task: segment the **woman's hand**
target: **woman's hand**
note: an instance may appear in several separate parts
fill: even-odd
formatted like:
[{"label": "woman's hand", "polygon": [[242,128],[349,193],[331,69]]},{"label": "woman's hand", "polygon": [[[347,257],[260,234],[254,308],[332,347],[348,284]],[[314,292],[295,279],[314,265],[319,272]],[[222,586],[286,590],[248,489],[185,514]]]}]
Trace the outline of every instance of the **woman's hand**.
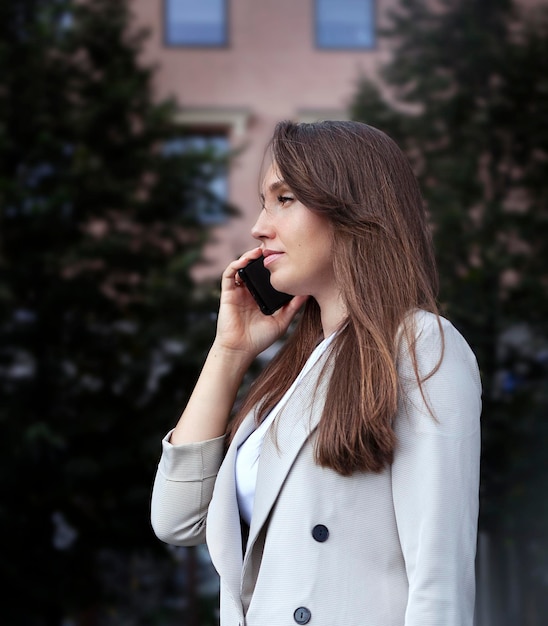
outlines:
[{"label": "woman's hand", "polygon": [[236,351],[246,356],[249,363],[261,352],[271,345],[286,332],[291,321],[307,298],[302,296],[295,297],[275,313],[269,316],[263,314],[248,290],[238,279],[237,272],[252,260],[261,256],[261,248],[257,247],[245,253],[238,259],[229,264],[222,276],[220,305],[215,343],[217,347],[225,350]]}]

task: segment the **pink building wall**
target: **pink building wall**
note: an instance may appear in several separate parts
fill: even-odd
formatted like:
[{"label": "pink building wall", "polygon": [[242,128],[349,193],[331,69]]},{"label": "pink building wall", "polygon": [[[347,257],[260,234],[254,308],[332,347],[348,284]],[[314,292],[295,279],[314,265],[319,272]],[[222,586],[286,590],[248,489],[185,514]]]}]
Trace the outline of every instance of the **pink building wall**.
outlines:
[{"label": "pink building wall", "polygon": [[[198,127],[219,126],[228,129],[231,147],[244,149],[233,161],[229,174],[229,198],[241,211],[241,217],[232,218],[214,231],[215,242],[207,246],[205,253],[211,264],[210,268],[197,268],[196,276],[216,276],[230,260],[256,244],[249,232],[260,208],[258,197],[258,178],[263,151],[276,122],[282,119],[302,121],[347,117],[347,105],[354,92],[356,82],[362,74],[373,76],[379,62],[388,52],[378,36],[376,47],[370,50],[348,51],[317,49],[315,42],[314,18],[315,0],[228,0],[228,46],[223,48],[167,47],[164,42],[163,0],[132,0],[137,23],[148,27],[152,32],[146,46],[144,62],[157,64],[156,87],[159,97],[174,95],[182,107],[181,118]],[[377,0],[377,28],[388,8],[394,4],[394,0]]]},{"label": "pink building wall", "polygon": [[[263,151],[276,122],[282,119],[309,121],[347,117],[347,108],[360,75],[374,77],[380,63],[389,57],[389,46],[378,35],[379,28],[386,24],[386,14],[397,5],[398,0],[376,0],[376,48],[350,51],[318,49],[315,43],[315,0],[227,0],[228,18],[228,46],[219,48],[189,47],[167,47],[164,42],[164,0],[131,0],[137,23],[151,30],[144,54],[144,62],[157,65],[156,88],[159,97],[174,96],[181,105],[181,119],[198,129],[221,128],[227,131],[231,147],[243,149],[232,162],[228,179],[229,199],[241,212],[241,216],[233,218],[213,231],[213,241],[206,247],[205,255],[211,264],[205,267],[196,267],[196,278],[217,276],[230,260],[256,244],[249,233],[259,211],[258,180]],[[525,12],[540,4],[543,0],[519,0]],[[439,1],[432,0],[433,10]]]}]

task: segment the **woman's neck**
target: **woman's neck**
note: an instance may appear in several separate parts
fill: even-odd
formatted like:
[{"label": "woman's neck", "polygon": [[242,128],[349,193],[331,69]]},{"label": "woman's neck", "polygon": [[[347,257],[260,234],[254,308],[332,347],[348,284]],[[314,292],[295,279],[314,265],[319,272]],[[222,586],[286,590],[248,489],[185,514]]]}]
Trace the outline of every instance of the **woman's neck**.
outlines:
[{"label": "woman's neck", "polygon": [[342,326],[347,317],[347,311],[343,301],[339,293],[337,293],[335,297],[331,296],[320,299],[316,299],[320,308],[321,322],[325,339]]}]

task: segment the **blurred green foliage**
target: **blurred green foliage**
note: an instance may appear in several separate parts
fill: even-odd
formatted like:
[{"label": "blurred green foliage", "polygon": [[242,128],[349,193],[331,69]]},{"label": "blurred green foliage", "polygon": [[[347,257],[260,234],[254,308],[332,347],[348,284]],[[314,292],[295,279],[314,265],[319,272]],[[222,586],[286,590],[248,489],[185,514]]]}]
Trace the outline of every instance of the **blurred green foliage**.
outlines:
[{"label": "blurred green foliage", "polygon": [[[10,626],[59,625],[69,616],[74,624],[108,623],[100,617],[112,612],[118,625],[113,587],[105,582],[115,563],[124,565],[122,574],[136,599],[146,594],[128,563],[137,558],[149,562],[159,578],[166,575],[168,555],[148,525],[150,490],[160,450],[160,439],[176,419],[193,384],[214,328],[213,315],[217,305],[204,287],[200,298],[189,274],[208,235],[194,207],[211,207],[214,213],[232,212],[210,193],[210,181],[225,164],[210,152],[177,153],[163,148],[185,132],[177,122],[177,104],[172,101],[155,102],[151,90],[152,70],[137,62],[146,34],[133,29],[127,1],[0,0],[0,422],[1,426],[0,521],[3,537],[0,584],[4,597],[1,622]],[[149,613],[142,623],[169,623]]]},{"label": "blurred green foliage", "polygon": [[[381,70],[379,83],[364,78],[360,83],[352,106],[353,117],[381,128],[393,137],[408,155],[418,175],[431,217],[440,272],[442,309],[465,335],[478,357],[484,388],[482,481],[480,528],[504,542],[516,543],[520,571],[515,574],[523,586],[523,605],[534,606],[537,615],[546,615],[548,592],[548,471],[546,452],[548,448],[548,243],[548,14],[546,5],[526,9],[507,0],[465,2],[446,0],[435,6],[421,0],[402,0],[400,7],[392,12],[387,32],[392,57]],[[524,606],[520,617],[511,615],[509,624],[537,624],[524,618]]]}]

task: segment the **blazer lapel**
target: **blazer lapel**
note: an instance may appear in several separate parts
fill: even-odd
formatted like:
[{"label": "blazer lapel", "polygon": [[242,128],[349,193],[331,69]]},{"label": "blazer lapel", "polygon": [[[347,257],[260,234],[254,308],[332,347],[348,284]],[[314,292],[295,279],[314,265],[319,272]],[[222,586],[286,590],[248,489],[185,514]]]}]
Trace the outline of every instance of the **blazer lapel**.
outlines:
[{"label": "blazer lapel", "polygon": [[219,575],[223,580],[235,603],[245,611],[249,605],[255,576],[245,582],[248,562],[255,546],[261,544],[257,539],[259,535],[264,536],[261,532],[284,481],[299,451],[318,424],[323,408],[326,386],[330,376],[330,365],[318,385],[318,377],[324,366],[326,358],[324,354],[303,379],[287,403],[278,422],[277,417],[274,426],[275,438],[268,432],[265,438],[259,463],[254,507],[244,563],[241,542],[241,525],[235,485],[235,463],[238,446],[255,430],[255,412],[251,411],[243,421],[229,447],[216,479],[213,496],[209,506],[206,531],[208,547],[211,559]]},{"label": "blazer lapel", "polygon": [[245,569],[255,542],[269,515],[285,479],[302,447],[319,423],[325,401],[325,395],[330,375],[330,365],[319,381],[320,374],[324,368],[326,357],[325,353],[302,380],[275,421],[265,438],[260,456],[253,512],[244,565]]}]

